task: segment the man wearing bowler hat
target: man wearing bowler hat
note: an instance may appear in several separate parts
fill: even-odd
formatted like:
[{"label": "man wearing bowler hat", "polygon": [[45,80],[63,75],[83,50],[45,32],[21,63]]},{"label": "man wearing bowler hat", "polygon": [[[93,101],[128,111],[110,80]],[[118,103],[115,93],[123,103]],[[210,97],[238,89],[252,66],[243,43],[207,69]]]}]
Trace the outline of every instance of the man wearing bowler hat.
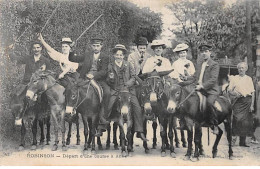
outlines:
[{"label": "man wearing bowler hat", "polygon": [[104,117],[104,112],[105,114],[104,108],[108,101],[108,97],[110,92],[110,90],[109,86],[105,83],[106,78],[109,60],[109,57],[103,54],[101,50],[103,45],[103,39],[98,37],[96,37],[91,39],[91,45],[92,51],[90,52],[86,52],[86,54],[81,56],[76,55],[75,53],[71,52],[69,56],[69,60],[73,62],[82,63],[79,67],[77,71],[80,73],[80,77],[84,79],[89,79],[93,85],[93,86],[97,86],[98,85],[95,85],[96,80],[102,87],[104,95],[103,96],[100,117],[100,123],[102,124],[106,124],[110,123],[106,121]]},{"label": "man wearing bowler hat", "polygon": [[197,65],[196,71],[195,75],[197,84],[196,86],[196,90],[201,91],[207,98],[207,103],[209,104],[210,108],[209,114],[210,120],[210,122],[213,128],[213,132],[214,134],[218,134],[219,133],[218,128],[218,122],[215,110],[213,105],[216,99],[219,94],[218,88],[218,84],[219,68],[220,70],[219,64],[211,59],[211,52],[212,46],[208,44],[203,44],[199,46],[199,49],[201,54],[200,56],[202,57]]},{"label": "man wearing bowler hat", "polygon": [[130,54],[128,58],[128,62],[131,64],[135,71],[136,76],[137,75],[142,74],[142,70],[144,65],[146,61],[150,56],[146,51],[147,51],[147,47],[148,43],[147,39],[144,37],[140,37],[137,41],[136,43],[137,47],[137,51],[134,51],[136,52]]}]

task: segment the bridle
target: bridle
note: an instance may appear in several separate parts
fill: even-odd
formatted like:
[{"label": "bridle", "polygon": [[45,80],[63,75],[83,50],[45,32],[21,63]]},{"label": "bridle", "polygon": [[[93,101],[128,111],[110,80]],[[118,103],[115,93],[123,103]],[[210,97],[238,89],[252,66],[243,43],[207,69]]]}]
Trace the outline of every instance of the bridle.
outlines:
[{"label": "bridle", "polygon": [[162,80],[162,81],[159,82],[163,84],[163,89],[160,93],[160,91],[156,92],[155,88],[156,90],[156,81],[154,80],[158,79],[162,79],[161,78],[160,76],[151,76],[146,79],[153,79],[153,83],[151,86],[148,80],[147,83],[147,85],[152,87],[151,88],[152,90],[150,91],[158,94],[158,99],[162,99],[161,98],[164,92],[165,88],[165,81],[164,76]]},{"label": "bridle", "polygon": [[74,110],[78,110],[77,109],[87,98],[89,90],[90,84],[90,83],[89,81],[87,88],[86,96],[84,97],[80,103],[78,103],[79,101],[79,94],[80,96],[79,90],[79,86],[77,89],[77,100],[74,106],[73,107]]}]

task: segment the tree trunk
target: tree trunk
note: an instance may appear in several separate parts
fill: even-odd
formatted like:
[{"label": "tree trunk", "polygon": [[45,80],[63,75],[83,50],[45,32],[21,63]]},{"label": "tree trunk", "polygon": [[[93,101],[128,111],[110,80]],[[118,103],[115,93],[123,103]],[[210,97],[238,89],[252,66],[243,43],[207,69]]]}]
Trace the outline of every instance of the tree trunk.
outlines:
[{"label": "tree trunk", "polygon": [[251,41],[252,37],[251,28],[251,2],[252,1],[248,0],[246,2],[246,36],[247,52],[247,59],[249,68],[247,74],[248,72],[248,75],[252,77],[253,73],[253,69],[252,54],[252,46]]}]

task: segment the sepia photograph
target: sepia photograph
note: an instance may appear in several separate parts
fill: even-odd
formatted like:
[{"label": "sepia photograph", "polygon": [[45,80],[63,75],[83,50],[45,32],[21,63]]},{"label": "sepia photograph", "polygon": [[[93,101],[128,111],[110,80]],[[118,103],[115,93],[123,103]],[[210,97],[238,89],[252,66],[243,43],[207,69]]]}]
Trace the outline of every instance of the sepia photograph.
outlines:
[{"label": "sepia photograph", "polygon": [[0,166],[260,166],[260,4],[260,0],[0,0]]}]

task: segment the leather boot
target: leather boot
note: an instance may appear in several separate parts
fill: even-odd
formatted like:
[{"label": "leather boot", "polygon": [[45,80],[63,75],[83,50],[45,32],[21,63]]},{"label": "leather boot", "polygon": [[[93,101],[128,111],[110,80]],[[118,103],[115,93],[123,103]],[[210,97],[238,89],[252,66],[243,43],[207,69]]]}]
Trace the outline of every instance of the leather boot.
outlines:
[{"label": "leather boot", "polygon": [[140,132],[137,132],[137,133],[136,137],[141,139],[146,142],[149,141],[145,136],[144,133]]},{"label": "leather boot", "polygon": [[96,134],[95,135],[96,137],[100,137],[104,134],[103,133],[101,129],[98,129]]}]

